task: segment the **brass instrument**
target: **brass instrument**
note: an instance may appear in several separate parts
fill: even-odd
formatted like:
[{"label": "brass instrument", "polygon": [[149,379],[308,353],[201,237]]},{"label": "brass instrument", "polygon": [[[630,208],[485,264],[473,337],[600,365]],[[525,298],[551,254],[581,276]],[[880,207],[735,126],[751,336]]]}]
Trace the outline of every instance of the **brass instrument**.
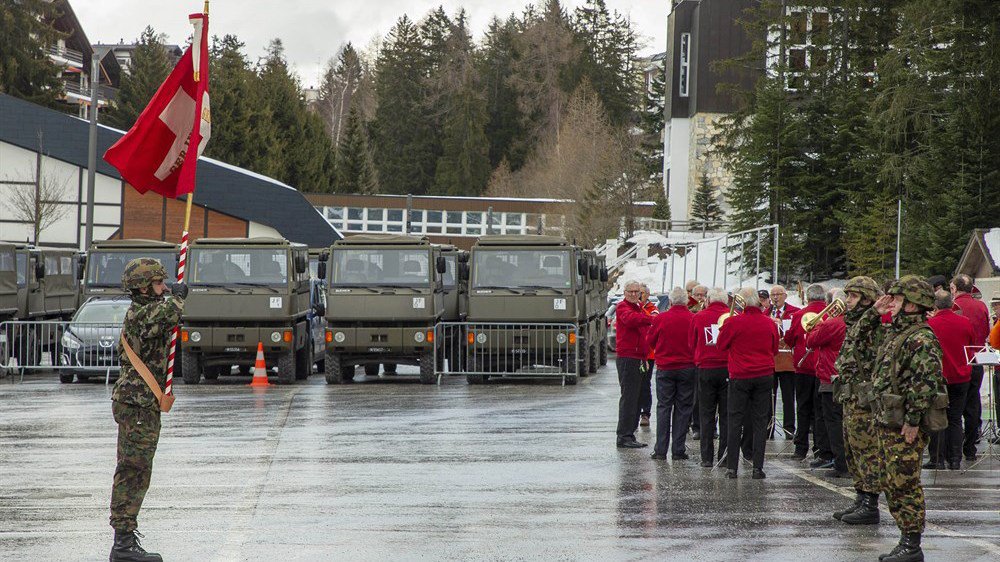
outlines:
[{"label": "brass instrument", "polygon": [[[745,299],[741,295],[737,294],[734,296],[730,306],[729,312],[721,314],[717,321],[717,324],[720,328],[727,319],[743,311],[746,307]],[[737,306],[739,310],[737,312]]]},{"label": "brass instrument", "polygon": [[819,313],[809,312],[805,313],[801,319],[801,325],[804,331],[808,333],[826,319],[836,317],[842,315],[846,310],[846,304],[839,298],[834,300]]}]

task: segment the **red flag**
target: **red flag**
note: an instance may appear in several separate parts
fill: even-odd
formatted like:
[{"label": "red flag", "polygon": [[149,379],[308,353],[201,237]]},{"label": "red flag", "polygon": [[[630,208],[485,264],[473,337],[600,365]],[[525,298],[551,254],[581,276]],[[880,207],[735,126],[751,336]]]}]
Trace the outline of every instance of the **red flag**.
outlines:
[{"label": "red flag", "polygon": [[[188,16],[195,29],[192,43],[129,131],[105,153],[104,159],[118,170],[126,181],[141,193],[151,190],[166,197],[175,198],[194,191],[197,161],[211,135],[210,106],[209,102],[208,15],[199,13]],[[190,146],[198,147],[196,153],[191,155]]]}]

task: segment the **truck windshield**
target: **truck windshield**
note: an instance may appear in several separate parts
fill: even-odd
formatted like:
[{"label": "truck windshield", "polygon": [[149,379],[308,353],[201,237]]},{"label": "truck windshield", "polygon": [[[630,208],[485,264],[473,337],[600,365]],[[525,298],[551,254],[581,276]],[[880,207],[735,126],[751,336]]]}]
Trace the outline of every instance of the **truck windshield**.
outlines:
[{"label": "truck windshield", "polygon": [[572,286],[570,253],[566,250],[477,250],[473,255],[473,288],[501,287],[506,288],[524,287],[564,289]]},{"label": "truck windshield", "polygon": [[276,249],[248,249],[238,248],[214,249],[192,248],[190,261],[192,265],[190,284],[220,285],[233,284],[274,285],[287,283],[288,254],[286,250]]},{"label": "truck windshield", "polygon": [[406,250],[402,249],[335,249],[331,257],[331,286],[376,286],[380,285],[411,286],[428,286],[430,282],[430,252],[425,249]]},{"label": "truck windshield", "polygon": [[138,250],[125,252],[97,251],[91,252],[87,259],[87,271],[86,284],[90,287],[121,287],[123,274],[126,266],[133,259],[143,257],[150,257],[160,262],[164,267],[169,277],[165,281],[169,283],[176,281],[177,256],[173,251],[150,251]]}]

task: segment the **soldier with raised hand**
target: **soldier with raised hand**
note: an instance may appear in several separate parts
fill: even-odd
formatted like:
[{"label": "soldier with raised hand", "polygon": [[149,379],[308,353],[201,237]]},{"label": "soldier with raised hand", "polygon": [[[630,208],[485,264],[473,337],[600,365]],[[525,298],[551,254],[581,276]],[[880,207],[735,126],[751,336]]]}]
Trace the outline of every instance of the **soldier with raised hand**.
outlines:
[{"label": "soldier with raised hand", "polygon": [[844,342],[835,364],[839,376],[835,381],[834,397],[844,408],[844,433],[845,453],[848,469],[854,480],[856,499],[852,506],[834,513],[834,518],[849,524],[879,524],[878,496],[881,490],[881,482],[878,470],[880,451],[870,404],[874,396],[871,389],[871,379],[877,354],[885,334],[880,328],[882,319],[872,308],[875,302],[882,294],[882,290],[871,277],[857,276],[848,281],[845,287],[847,312],[843,315],[847,328]]},{"label": "soldier with raised hand", "polygon": [[915,562],[924,560],[920,543],[925,524],[925,503],[920,479],[922,454],[929,437],[922,424],[925,414],[931,410],[932,400],[943,391],[942,352],[938,341],[926,321],[926,313],[934,308],[933,289],[926,281],[916,275],[907,275],[896,281],[873,307],[878,314],[891,313],[893,320],[877,358],[872,382],[876,400],[874,411],[877,435],[880,443],[883,486],[889,509],[902,533],[899,543],[891,552],[879,558],[885,562]]},{"label": "soldier with raised hand", "polygon": [[128,343],[128,351],[119,341],[120,374],[112,394],[112,411],[118,427],[117,462],[112,491],[110,524],[115,530],[114,544],[110,556],[111,561],[160,562],[160,555],[146,552],[138,542],[137,517],[150,482],[153,458],[157,447],[160,429],[160,402],[129,357],[130,350],[149,370],[161,388],[165,387],[169,344],[173,329],[179,322],[187,290],[186,285],[176,284],[168,289],[164,282],[167,274],[160,262],[151,258],[135,258],[127,264],[122,281],[132,300],[122,326],[122,340]]}]

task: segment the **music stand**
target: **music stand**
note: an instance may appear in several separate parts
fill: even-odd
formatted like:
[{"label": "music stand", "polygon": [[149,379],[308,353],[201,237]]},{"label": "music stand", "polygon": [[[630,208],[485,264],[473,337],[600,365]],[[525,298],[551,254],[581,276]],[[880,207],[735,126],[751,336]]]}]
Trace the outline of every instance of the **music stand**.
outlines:
[{"label": "music stand", "polygon": [[[968,365],[980,365],[984,367],[984,376],[987,381],[987,404],[992,407],[989,419],[985,420],[980,432],[980,437],[986,440],[987,444],[983,456],[968,466],[963,472],[970,470],[987,458],[995,458],[1000,460],[1000,450],[996,449],[993,441],[1000,433],[995,416],[997,401],[996,389],[993,384],[993,372],[1000,363],[1000,350],[995,350],[987,346],[965,346],[964,350]],[[991,438],[986,439],[989,434]]]}]

